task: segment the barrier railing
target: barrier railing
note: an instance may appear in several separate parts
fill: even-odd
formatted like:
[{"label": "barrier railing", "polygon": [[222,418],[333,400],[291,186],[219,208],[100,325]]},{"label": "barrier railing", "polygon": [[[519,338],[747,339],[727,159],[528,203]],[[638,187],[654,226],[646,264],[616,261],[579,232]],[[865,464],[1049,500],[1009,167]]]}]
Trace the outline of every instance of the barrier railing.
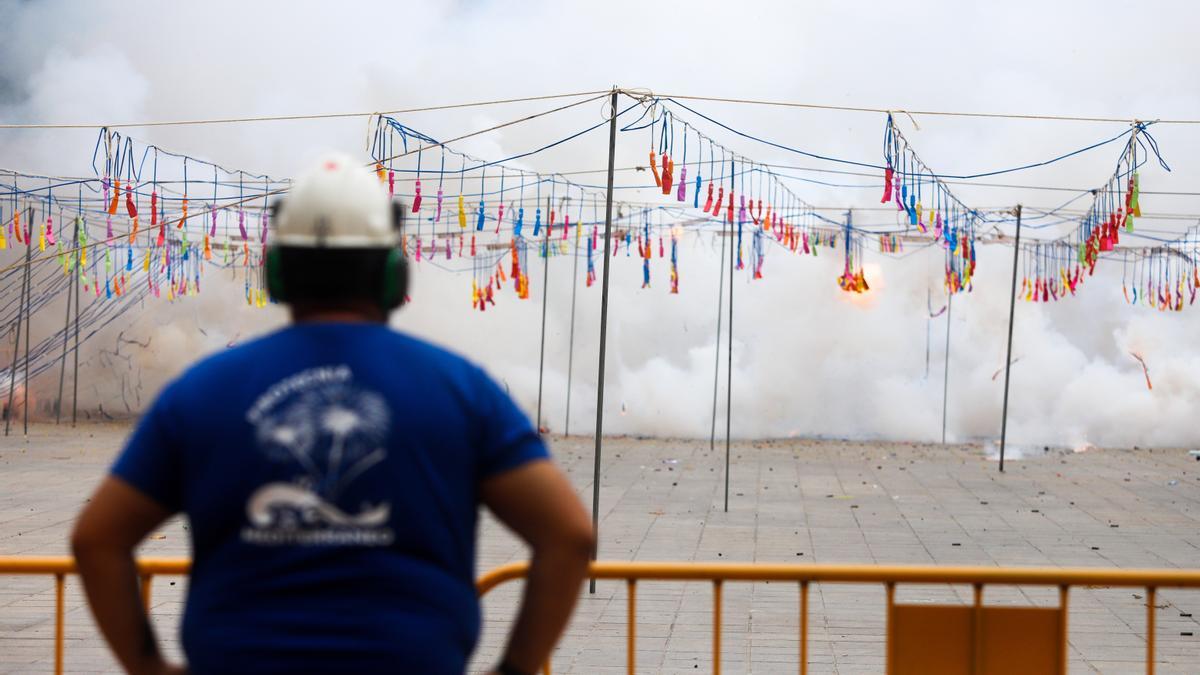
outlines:
[{"label": "barrier railing", "polygon": [[[636,589],[640,581],[707,581],[713,585],[713,630],[712,673],[721,673],[722,591],[724,582],[793,582],[798,584],[800,617],[798,658],[800,675],[808,673],[808,592],[810,583],[884,584],[886,591],[887,623],[886,672],[890,675],[949,673],[993,674],[1007,673],[1067,675],[1068,588],[1074,586],[1142,587],[1146,589],[1146,674],[1155,673],[1155,594],[1157,588],[1200,588],[1200,570],[1153,570],[1073,568],[1017,568],[862,565],[815,565],[672,562],[596,562],[591,565],[591,578],[625,580],[627,589],[627,673],[636,672]],[[896,584],[960,584],[974,587],[974,606],[895,603]],[[1059,606],[1055,608],[994,606],[983,605],[983,586],[1050,586],[1059,588]],[[528,563],[507,563],[485,574],[476,583],[481,596],[503,583],[526,576]]]},{"label": "barrier railing", "polygon": [[[63,671],[65,631],[65,577],[69,574],[77,574],[74,558],[67,556],[40,556],[36,557],[14,556],[0,556],[0,576],[11,575],[53,575],[55,580],[55,635],[54,639],[55,659],[55,674],[60,675]],[[191,561],[185,558],[143,558],[138,560],[138,571],[143,602],[149,612],[152,578],[157,575],[174,576],[185,575],[190,571]]]},{"label": "barrier railing", "polygon": [[[808,591],[811,583],[884,584],[886,591],[887,615],[887,675],[914,673],[1050,673],[1067,674],[1067,612],[1070,586],[1142,587],[1146,589],[1146,674],[1155,673],[1155,597],[1158,588],[1200,588],[1200,570],[1151,570],[1075,568],[1015,568],[860,565],[809,565],[672,562],[595,562],[590,569],[591,578],[625,581],[627,592],[627,671],[636,672],[636,585],[643,581],[707,581],[713,585],[713,673],[721,673],[722,593],[724,582],[795,582],[799,589],[799,672],[804,675],[808,672]],[[52,575],[55,581],[55,674],[62,673],[64,653],[65,576],[78,572],[72,557],[0,557],[0,575]],[[908,605],[895,602],[896,584],[970,584],[974,590],[974,606],[942,605]],[[983,586],[1057,586],[1060,606],[1051,608],[983,605]],[[149,609],[152,577],[186,575],[191,561],[181,558],[143,558],[137,562],[144,604]],[[476,581],[480,597],[503,583],[525,577],[528,563],[512,563],[490,570]],[[549,675],[550,663],[543,670]]]}]

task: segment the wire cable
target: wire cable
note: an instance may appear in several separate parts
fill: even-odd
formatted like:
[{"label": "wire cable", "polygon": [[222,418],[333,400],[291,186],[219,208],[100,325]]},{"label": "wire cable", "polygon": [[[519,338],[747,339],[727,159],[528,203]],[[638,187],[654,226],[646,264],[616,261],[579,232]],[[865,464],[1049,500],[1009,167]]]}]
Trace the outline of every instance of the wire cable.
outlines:
[{"label": "wire cable", "polygon": [[611,90],[592,91],[568,93],[440,105],[384,111],[329,113],[201,119],[137,122],[103,123],[56,123],[0,124],[0,129],[52,129],[113,128],[179,126],[280,121],[288,121],[357,118],[379,115],[393,115],[456,109],[596,95],[608,96]]}]

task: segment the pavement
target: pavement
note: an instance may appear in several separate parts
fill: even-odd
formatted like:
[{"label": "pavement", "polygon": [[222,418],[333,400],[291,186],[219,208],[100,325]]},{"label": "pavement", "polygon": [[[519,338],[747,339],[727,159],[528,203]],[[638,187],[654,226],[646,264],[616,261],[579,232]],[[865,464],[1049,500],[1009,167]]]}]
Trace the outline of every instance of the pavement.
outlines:
[{"label": "pavement", "polygon": [[[1028,447],[1000,473],[979,445],[950,446],[806,439],[735,443],[732,449],[728,513],[724,511],[724,447],[710,451],[708,441],[605,438],[600,487],[600,558],[611,560],[678,560],[792,563],[884,563],[1183,568],[1200,566],[1200,464],[1183,449],[1090,449],[1086,452]],[[129,427],[119,424],[70,427],[38,424],[28,436],[0,437],[0,555],[54,555],[66,553],[66,538],[76,513],[119,449]],[[798,673],[798,592],[794,584],[730,583],[724,587],[721,648],[724,673]],[[712,588],[708,583],[643,583],[638,586],[637,672],[691,673],[712,671]],[[878,585],[817,584],[810,590],[809,673],[883,673],[885,589]],[[1146,595],[1141,589],[1078,588],[1070,596],[1070,673],[1144,673]],[[54,590],[50,578],[0,576],[0,673],[43,673],[52,671]],[[626,590],[623,582],[599,582],[595,594],[583,591],[575,616],[553,659],[555,673],[625,673]],[[1200,591],[1161,589],[1155,602],[1158,673],[1200,673]],[[93,626],[75,578],[67,582],[66,672],[115,672],[115,664]],[[471,670],[479,673],[497,658],[518,600],[519,583],[493,590],[484,600],[484,633]],[[168,653],[179,656],[175,638],[185,581],[164,577],[154,580],[151,615]],[[592,500],[593,439],[553,437],[551,448],[587,504]],[[527,557],[524,547],[488,516],[480,527],[479,570]],[[1056,606],[1058,590],[1034,587],[988,587],[987,605]],[[900,586],[898,602],[970,604],[970,587]],[[175,518],[144,544],[145,555],[188,555],[185,525]]]}]

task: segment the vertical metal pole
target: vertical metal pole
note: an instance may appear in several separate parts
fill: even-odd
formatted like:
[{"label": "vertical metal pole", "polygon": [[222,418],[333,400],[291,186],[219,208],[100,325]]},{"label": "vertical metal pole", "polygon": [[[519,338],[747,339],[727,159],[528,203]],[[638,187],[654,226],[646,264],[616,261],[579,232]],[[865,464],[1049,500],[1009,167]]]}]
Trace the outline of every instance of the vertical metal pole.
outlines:
[{"label": "vertical metal pole", "polygon": [[1155,652],[1156,638],[1156,623],[1155,619],[1156,601],[1156,588],[1152,586],[1146,588],[1146,633],[1147,637],[1145,657],[1146,657],[1146,669],[1145,671],[1147,675],[1154,675],[1156,664]]},{"label": "vertical metal pole", "polygon": [[[607,181],[604,244],[604,262],[603,269],[598,367],[597,410],[595,436],[592,519],[595,544],[592,554],[592,560],[597,559],[599,545],[598,512],[599,506],[599,478],[601,463],[603,424],[607,316],[608,306],[613,194],[615,163],[615,149],[618,88],[614,87],[610,99],[611,113]],[[595,594],[595,579],[589,581],[589,592]]]},{"label": "vertical metal pole", "polygon": [[58,394],[55,409],[55,419],[56,425],[60,423],[63,404],[63,392],[65,380],[65,362],[67,352],[71,313],[72,288],[70,282],[70,274],[68,271],[66,288],[67,292],[66,312],[64,321],[63,338],[63,342],[60,360],[60,376],[58,388]]},{"label": "vertical metal pole", "polygon": [[710,452],[715,451],[715,427],[717,410],[719,382],[720,344],[722,323],[723,295],[725,268],[725,223],[722,219],[720,234],[721,243],[720,254],[718,259],[719,273],[718,303],[717,312],[717,327],[715,344],[714,367],[714,378],[712,414],[710,433]]},{"label": "vertical metal pole", "polygon": [[[727,330],[728,345],[727,350],[727,407],[726,414],[724,512],[728,512],[730,475],[729,477],[731,446],[731,414],[732,392],[732,355],[734,296],[734,279],[736,243],[733,239],[734,235],[734,225],[731,221],[730,226],[731,239],[730,244],[729,271],[730,285]],[[730,170],[730,205],[733,201],[733,184],[735,173],[735,164],[731,159]]]},{"label": "vertical metal pole", "polygon": [[79,362],[79,315],[80,293],[79,274],[81,270],[82,252],[79,248],[79,229],[84,226],[81,215],[75,224],[74,245],[76,249],[75,258],[75,268],[72,273],[71,280],[71,288],[75,296],[74,311],[74,349],[72,417],[72,426],[76,426],[77,416],[78,372]]},{"label": "vertical metal pole", "polygon": [[30,387],[29,376],[29,346],[31,339],[30,317],[31,309],[32,282],[31,273],[31,251],[32,245],[30,238],[33,229],[32,224],[33,210],[31,206],[27,212],[28,219],[25,236],[26,240],[25,275],[26,280],[25,287],[24,307],[25,323],[25,352],[23,402],[23,434],[28,436],[29,400],[29,391]]},{"label": "vertical metal pole", "polygon": [[65,575],[59,572],[55,577],[55,631],[54,642],[55,646],[54,669],[55,675],[62,675],[63,670],[65,639]]},{"label": "vertical metal pole", "polygon": [[15,324],[15,339],[13,345],[13,353],[9,372],[10,384],[5,414],[5,436],[9,436],[11,420],[13,416],[13,408],[15,391],[16,369],[22,334],[23,311],[24,307],[23,302],[25,291],[26,278],[22,270],[21,283],[21,294],[18,304],[18,312]]},{"label": "vertical metal pole", "polygon": [[[541,433],[542,426],[541,422],[542,418],[543,385],[547,304],[549,281],[548,273],[549,251],[548,239],[550,229],[548,225],[544,232],[542,251],[544,259],[543,292],[543,301],[541,325],[541,341],[539,361],[538,396],[536,422],[538,433]],[[551,200],[548,196],[546,200],[547,205],[546,210],[547,218],[549,218]]]},{"label": "vertical metal pole", "polygon": [[948,400],[948,386],[950,343],[951,331],[952,306],[953,292],[947,297],[947,315],[946,343],[944,359],[943,411],[942,428],[942,444],[945,445],[946,441],[947,414]]},{"label": "vertical metal pole", "polygon": [[74,239],[76,251],[75,266],[71,281],[75,297],[74,312],[73,398],[72,403],[72,428],[77,424],[77,410],[79,359],[79,319],[80,291],[79,274],[82,268],[82,250],[79,250],[79,228],[84,227],[81,215],[80,220],[76,222],[76,229]]},{"label": "vertical metal pole", "polygon": [[572,383],[576,301],[578,278],[579,246],[582,224],[583,198],[581,194],[580,219],[577,223],[577,227],[573,257],[573,269],[571,279],[572,288],[570,318],[566,406],[564,425],[564,435],[569,435],[569,427],[571,400],[571,391]]},{"label": "vertical metal pole", "polygon": [[1005,375],[999,461],[999,471],[1003,473],[1006,442],[1007,418],[1012,357],[1013,330],[1015,314],[1016,286],[1018,267],[1022,212],[1022,208],[1020,204],[1016,208],[1016,231],[1014,247],[1012,284],[1010,298],[1010,310],[1006,356]]},{"label": "vertical metal pole", "polygon": [[927,288],[927,314],[925,364],[925,379],[927,380],[929,375],[930,357],[931,327],[932,317],[928,316],[931,311],[931,290]]}]

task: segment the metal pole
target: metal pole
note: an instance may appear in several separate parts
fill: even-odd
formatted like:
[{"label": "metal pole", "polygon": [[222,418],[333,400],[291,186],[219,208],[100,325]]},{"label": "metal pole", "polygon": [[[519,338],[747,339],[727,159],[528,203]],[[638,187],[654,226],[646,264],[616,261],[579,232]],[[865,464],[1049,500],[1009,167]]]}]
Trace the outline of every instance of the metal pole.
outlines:
[{"label": "metal pole", "polygon": [[1006,357],[1002,420],[999,461],[999,471],[1003,473],[1006,442],[1007,417],[1012,356],[1013,328],[1015,315],[1016,283],[1018,268],[1020,236],[1021,228],[1022,208],[1019,204],[1016,208],[1016,231],[1014,247],[1012,284],[1010,299],[1010,311]]},{"label": "metal pole", "polygon": [[[730,244],[729,271],[730,285],[727,334],[728,341],[727,354],[727,392],[725,470],[724,511],[728,513],[730,475],[729,477],[731,446],[731,414],[732,392],[732,351],[733,329],[734,291],[735,252],[736,246],[733,240],[734,230],[732,221],[730,227]],[[733,201],[733,181],[736,174],[734,162],[731,159],[730,173],[730,205]]]},{"label": "metal pole", "polygon": [[25,275],[26,280],[24,301],[25,305],[25,354],[23,400],[23,434],[28,436],[29,390],[30,386],[29,379],[29,346],[31,339],[30,321],[32,285],[31,272],[31,251],[32,245],[30,238],[33,229],[32,225],[33,209],[31,206],[27,212],[28,218],[25,235],[26,240]]},{"label": "metal pole", "polygon": [[930,357],[931,329],[932,318],[928,314],[931,313],[931,290],[927,289],[927,320],[925,360],[925,379],[927,380],[929,375]]},{"label": "metal pole", "polygon": [[65,361],[67,352],[71,314],[71,310],[72,288],[70,282],[70,275],[68,271],[66,291],[67,290],[66,312],[64,321],[63,342],[60,360],[60,377],[58,389],[58,395],[55,409],[56,425],[60,423],[63,404],[63,394],[65,375]]},{"label": "metal pole", "polygon": [[944,359],[943,411],[942,428],[942,444],[945,445],[946,441],[947,414],[948,398],[948,382],[951,327],[952,304],[953,294],[948,295],[947,304],[947,316],[946,345]]},{"label": "metal pole", "polygon": [[723,294],[725,267],[725,223],[722,219],[720,232],[721,246],[718,262],[719,272],[718,305],[717,310],[717,331],[715,344],[714,365],[714,379],[712,413],[710,433],[710,452],[715,451],[715,427],[717,411],[719,381],[720,343],[722,324]]},{"label": "metal pole", "polygon": [[21,283],[21,294],[18,304],[18,312],[15,325],[15,339],[13,345],[13,354],[9,371],[10,385],[5,414],[5,436],[9,436],[11,420],[13,416],[13,407],[15,391],[16,368],[20,347],[24,306],[23,301],[25,293],[26,276],[22,270]]},{"label": "metal pole", "polygon": [[[610,99],[611,111],[607,181],[604,244],[604,263],[603,268],[598,367],[597,410],[595,437],[593,485],[592,520],[595,543],[592,554],[592,560],[597,559],[599,544],[598,515],[599,503],[599,479],[601,462],[605,371],[606,337],[609,288],[609,263],[611,240],[613,193],[614,184],[617,101],[619,90],[614,86]],[[595,594],[595,579],[589,581],[589,592]]]},{"label": "metal pole", "polygon": [[[74,349],[72,417],[72,428],[77,424],[77,408],[79,360],[79,319],[80,291],[79,274],[82,268],[82,251],[78,251],[75,258],[76,264],[71,281],[75,297],[74,312]],[[79,229],[85,225],[81,219],[76,222],[74,240],[76,249],[79,249]]]},{"label": "metal pole", "polygon": [[[537,411],[537,431],[541,433],[543,390],[544,359],[545,353],[545,336],[548,292],[549,283],[548,272],[549,253],[548,238],[550,229],[548,225],[544,232],[542,251],[544,259],[543,292],[543,301],[541,327],[541,342],[539,362],[538,396]],[[548,196],[546,200],[547,205],[546,212],[548,219],[552,200]]]},{"label": "metal pole", "polygon": [[571,301],[570,318],[566,404],[566,410],[564,424],[564,435],[569,435],[569,426],[571,402],[571,389],[572,383],[576,301],[578,278],[579,245],[582,223],[583,199],[581,195],[580,212],[580,219],[577,223],[577,227],[573,257],[573,270],[571,278],[572,290]]}]

